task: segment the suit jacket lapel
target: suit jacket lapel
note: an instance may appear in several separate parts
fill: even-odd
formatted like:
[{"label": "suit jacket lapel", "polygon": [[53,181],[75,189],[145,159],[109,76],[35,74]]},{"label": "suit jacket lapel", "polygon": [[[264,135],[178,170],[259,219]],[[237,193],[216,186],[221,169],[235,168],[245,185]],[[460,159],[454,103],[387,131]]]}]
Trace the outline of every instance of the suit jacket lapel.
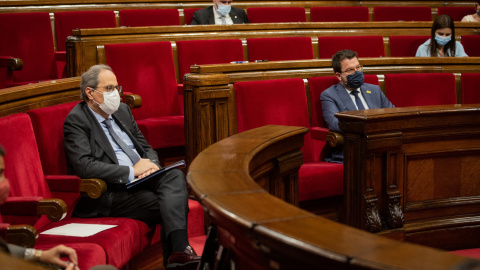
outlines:
[{"label": "suit jacket lapel", "polygon": [[122,115],[120,111],[116,111],[112,116],[115,121],[120,128],[127,134],[132,141],[134,145],[135,148],[140,156],[140,157],[144,157],[144,150],[142,146],[137,142],[136,138],[132,135],[130,131],[126,126],[122,120],[123,119]]},{"label": "suit jacket lapel", "polygon": [[375,108],[374,104],[375,106],[373,99],[372,101],[372,97],[371,93],[367,93],[368,88],[364,85],[363,84],[360,88],[360,90],[367,104],[370,109]]},{"label": "suit jacket lapel", "polygon": [[105,152],[109,158],[117,164],[118,164],[118,160],[112,146],[105,133],[100,125],[97,120],[91,112],[88,106],[89,105],[85,103],[83,109],[85,113],[89,119],[89,122],[92,123],[92,132],[95,139],[98,144]]},{"label": "suit jacket lapel", "polygon": [[213,6],[211,6],[208,11],[208,24],[213,24],[214,26],[215,22],[215,18],[213,8]]},{"label": "suit jacket lapel", "polygon": [[229,14],[234,24],[239,24],[244,23],[238,18],[238,14],[236,14],[236,13],[232,8],[232,10]]},{"label": "suit jacket lapel", "polygon": [[336,90],[339,96],[346,107],[348,111],[352,111],[357,110],[357,108],[353,102],[347,91],[340,82],[336,85]]}]

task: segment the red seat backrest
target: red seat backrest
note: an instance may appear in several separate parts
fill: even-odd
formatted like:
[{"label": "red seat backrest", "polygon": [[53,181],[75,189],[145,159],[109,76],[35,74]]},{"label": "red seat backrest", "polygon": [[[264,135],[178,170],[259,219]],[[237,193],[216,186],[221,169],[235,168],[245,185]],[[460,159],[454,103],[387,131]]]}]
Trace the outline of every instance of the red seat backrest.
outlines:
[{"label": "red seat backrest", "polygon": [[480,79],[480,73],[463,73],[461,74],[462,84],[462,104],[469,104],[480,103],[480,93],[478,83]]},{"label": "red seat backrest", "polygon": [[40,155],[40,158],[44,174],[49,175],[67,175],[67,160],[65,155],[64,144],[63,125],[66,117],[72,109],[79,101],[31,110],[27,112],[31,119]]},{"label": "red seat backrest", "polygon": [[185,40],[176,42],[178,59],[178,66],[180,78],[180,82],[183,82],[183,75],[190,72],[190,66],[193,65],[229,63],[233,61],[244,61],[243,47],[241,39],[217,39],[213,40]]},{"label": "red seat backrest", "polygon": [[72,35],[72,29],[105,28],[112,28],[116,27],[116,21],[114,11],[100,10],[95,10],[93,11],[80,11],[58,12],[54,12],[57,45],[58,51],[66,51],[66,41],[67,37]]},{"label": "red seat backrest", "polygon": [[385,74],[386,96],[396,107],[417,106],[435,105],[456,104],[456,91],[455,76],[451,73],[422,73],[418,74]]},{"label": "red seat backrest", "polygon": [[467,55],[470,56],[476,56],[476,57],[480,56],[480,35],[463,35],[462,38],[462,44]]},{"label": "red seat backrest", "polygon": [[[324,76],[320,77],[314,77],[308,78],[310,93],[311,114],[312,122],[312,126],[324,127],[327,128],[326,124],[323,117],[322,108],[320,97],[321,93],[330,87],[339,83],[339,79],[335,76]],[[377,75],[364,75],[364,82],[372,84],[379,85],[379,81]]]},{"label": "red seat backrest", "polygon": [[340,6],[338,7],[312,7],[310,11],[311,22],[365,22],[369,21],[369,11],[368,7],[362,6]]},{"label": "red seat backrest", "polygon": [[415,57],[418,47],[430,38],[430,36],[390,36],[390,49],[391,57]]},{"label": "red seat backrest", "polygon": [[247,8],[247,15],[250,23],[270,23],[293,22],[306,22],[306,15],[305,8],[301,7],[257,7],[253,8]]},{"label": "red seat backrest", "polygon": [[107,63],[113,70],[117,78],[118,84],[123,86],[124,91],[140,95],[142,99],[142,107],[132,110],[132,112],[136,120],[165,116],[183,115],[183,100],[177,91],[177,86],[175,70],[171,45],[170,41],[164,41],[160,42],[139,43],[117,44],[105,44],[105,50]]},{"label": "red seat backrest", "polygon": [[331,59],[332,56],[337,52],[344,49],[349,49],[357,52],[359,57],[384,57],[385,55],[384,44],[382,36],[325,36],[323,37],[318,37],[319,58],[326,58]]},{"label": "red seat backrest", "polygon": [[[243,82],[234,83],[236,101],[237,131],[240,132],[262,126],[271,124],[309,127],[309,118],[307,101],[304,82],[302,78],[294,78],[290,79],[285,79]],[[312,145],[310,133],[307,133],[303,150],[304,162],[309,162],[313,160]]]},{"label": "red seat backrest", "polygon": [[461,21],[464,16],[476,13],[476,11],[474,7],[473,6],[469,7],[460,7],[444,6],[442,7],[438,7],[438,15],[449,15],[455,21]]},{"label": "red seat backrest", "polygon": [[23,62],[23,66],[22,70],[13,72],[13,82],[27,82],[54,79],[59,78],[56,66],[52,29],[49,15],[46,11],[37,13],[8,13],[0,14],[0,32],[2,36],[0,39],[0,55],[20,58]]},{"label": "red seat backrest", "polygon": [[432,21],[432,12],[430,7],[414,6],[375,6],[374,9],[374,21]]},{"label": "red seat backrest", "polygon": [[199,10],[201,8],[194,8],[190,9],[184,9],[184,24],[186,25],[190,25],[193,19],[193,15],[195,11]]},{"label": "red seat backrest", "polygon": [[276,61],[285,60],[293,60],[314,59],[313,52],[312,41],[310,37],[279,37],[277,38],[255,38],[247,39],[248,57],[249,61],[262,60]]},{"label": "red seat backrest", "polygon": [[120,26],[132,27],[153,26],[159,26],[180,25],[180,18],[179,14],[178,9],[134,9],[130,10],[119,10]]}]

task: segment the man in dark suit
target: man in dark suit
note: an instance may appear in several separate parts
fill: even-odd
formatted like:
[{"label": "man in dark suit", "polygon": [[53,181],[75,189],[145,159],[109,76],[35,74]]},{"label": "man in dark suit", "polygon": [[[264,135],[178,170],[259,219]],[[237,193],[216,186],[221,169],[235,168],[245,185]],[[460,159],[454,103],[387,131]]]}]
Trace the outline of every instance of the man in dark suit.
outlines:
[{"label": "man in dark suit", "polygon": [[[322,106],[322,111],[324,119],[329,129],[332,131],[341,133],[338,123],[338,119],[333,115],[337,112],[381,108],[392,108],[394,106],[385,96],[378,85],[364,83],[364,78],[361,66],[356,52],[349,50],[343,50],[336,53],[332,58],[332,66],[339,83],[330,87],[322,93],[320,97]],[[327,161],[343,162],[343,150],[339,150],[333,153],[332,160]]]},{"label": "man in dark suit", "polygon": [[85,178],[101,178],[107,182],[107,192],[98,199],[82,197],[74,210],[74,215],[81,217],[126,217],[140,220],[150,225],[161,224],[161,236],[164,253],[164,262],[168,268],[172,266],[195,270],[200,259],[189,245],[187,232],[188,196],[184,174],[178,169],[170,170],[131,189],[127,190],[125,185],[136,177],[143,178],[160,169],[157,154],[147,142],[137,126],[129,107],[120,101],[119,93],[121,89],[111,68],[105,65],[97,65],[92,67],[82,75],[80,88],[83,101],[74,107],[67,117],[64,124],[65,147],[70,173]]},{"label": "man in dark suit", "polygon": [[213,0],[214,5],[200,10],[195,11],[192,20],[191,25],[205,25],[212,24],[227,25],[236,24],[249,23],[248,18],[246,13],[243,9],[237,8],[231,6],[232,0]]}]

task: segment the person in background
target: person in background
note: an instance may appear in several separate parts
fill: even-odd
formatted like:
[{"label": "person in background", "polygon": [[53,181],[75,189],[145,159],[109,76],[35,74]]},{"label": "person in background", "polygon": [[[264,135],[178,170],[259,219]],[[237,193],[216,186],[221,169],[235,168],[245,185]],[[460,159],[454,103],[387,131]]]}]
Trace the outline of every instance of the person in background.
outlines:
[{"label": "person in background", "polygon": [[480,0],[477,0],[477,3],[475,3],[475,8],[476,12],[475,14],[467,15],[462,18],[461,22],[480,22]]},{"label": "person in background", "polygon": [[[335,113],[346,111],[360,110],[382,108],[392,108],[394,106],[385,96],[378,85],[364,83],[363,67],[359,63],[358,57],[356,52],[349,50],[341,50],[332,56],[332,66],[339,83],[330,87],[323,91],[320,97],[322,106],[322,113],[327,126],[331,131],[341,133]],[[331,158],[327,158],[326,161],[339,163],[343,163],[343,149],[337,148],[333,152]]]},{"label": "person in background", "polygon": [[223,25],[240,24],[249,23],[249,21],[246,13],[243,9],[237,8],[231,6],[232,2],[231,0],[213,0],[214,5],[194,12],[192,21],[190,25],[208,25],[212,24]]},{"label": "person in background", "polygon": [[431,38],[417,48],[416,57],[466,57],[468,56],[465,52],[463,47],[461,43],[455,40],[455,36],[454,21],[450,16],[446,15],[440,15],[434,20],[431,32]]}]

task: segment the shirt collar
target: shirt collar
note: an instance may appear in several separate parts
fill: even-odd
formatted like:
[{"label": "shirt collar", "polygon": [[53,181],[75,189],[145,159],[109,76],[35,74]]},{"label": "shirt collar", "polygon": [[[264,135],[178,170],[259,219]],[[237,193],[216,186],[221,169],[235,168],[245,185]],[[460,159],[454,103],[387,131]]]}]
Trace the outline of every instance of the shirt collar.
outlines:
[{"label": "shirt collar", "polygon": [[[104,117],[97,113],[92,109],[88,105],[89,110],[93,113],[94,117],[96,118],[99,123],[101,123],[105,120],[107,120]],[[113,120],[113,119],[111,115],[109,115],[107,119],[112,120]]]}]

